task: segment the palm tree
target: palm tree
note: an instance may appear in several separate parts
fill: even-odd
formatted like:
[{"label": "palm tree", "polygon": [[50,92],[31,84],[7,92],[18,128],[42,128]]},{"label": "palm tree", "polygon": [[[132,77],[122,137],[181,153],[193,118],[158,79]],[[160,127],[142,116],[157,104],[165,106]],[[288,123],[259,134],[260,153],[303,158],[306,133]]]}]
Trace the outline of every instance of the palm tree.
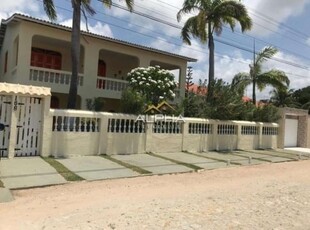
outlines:
[{"label": "palm tree", "polygon": [[208,40],[209,56],[209,70],[208,93],[208,101],[211,101],[213,97],[214,71],[214,41],[213,34],[220,35],[223,29],[224,24],[228,24],[233,32],[237,22],[240,24],[242,32],[251,29],[252,25],[252,21],[244,5],[238,1],[234,0],[185,0],[183,4],[183,8],[178,12],[177,17],[178,21],[180,21],[183,14],[185,14],[198,11],[198,14],[188,19],[184,25],[181,32],[181,36],[184,42],[190,45],[190,35],[199,39],[202,43],[206,43]]},{"label": "palm tree", "polygon": [[250,72],[246,73],[244,72],[236,74],[232,82],[232,88],[239,90],[244,92],[245,88],[251,84],[253,85],[252,95],[252,99],[254,106],[256,103],[256,86],[261,92],[268,85],[278,89],[284,89],[288,87],[290,82],[289,79],[284,72],[279,70],[273,69],[266,72],[262,72],[262,64],[268,59],[269,59],[277,53],[277,49],[269,46],[270,47],[265,47],[262,51],[257,54],[254,61],[250,66]]},{"label": "palm tree", "polygon": [[300,105],[293,96],[294,91],[293,89],[283,88],[284,89],[279,88],[275,88],[270,92],[272,96],[271,96],[270,100],[276,107],[286,107],[299,108],[300,106]]},{"label": "palm tree", "polygon": [[[82,11],[85,16],[86,11],[89,15],[93,15],[97,12],[91,7],[91,0],[71,0],[73,11],[72,29],[71,38],[71,51],[72,69],[72,73],[69,91],[67,109],[76,109],[76,104],[78,85],[78,75],[80,63],[80,34],[81,14]],[[56,20],[57,16],[53,0],[43,0],[43,6],[46,13],[48,17],[52,20]],[[134,0],[125,0],[129,10],[132,11],[133,5]],[[112,4],[112,0],[101,0],[105,6],[110,8]]]}]

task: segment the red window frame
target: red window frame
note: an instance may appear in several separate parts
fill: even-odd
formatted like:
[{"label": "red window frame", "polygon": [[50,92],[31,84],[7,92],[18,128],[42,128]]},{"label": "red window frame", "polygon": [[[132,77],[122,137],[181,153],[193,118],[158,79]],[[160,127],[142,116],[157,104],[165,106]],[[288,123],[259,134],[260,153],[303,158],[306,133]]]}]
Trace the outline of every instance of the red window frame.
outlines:
[{"label": "red window frame", "polygon": [[31,53],[31,66],[33,66],[51,69],[61,70],[62,66],[62,57],[61,53],[57,52],[33,47]]}]

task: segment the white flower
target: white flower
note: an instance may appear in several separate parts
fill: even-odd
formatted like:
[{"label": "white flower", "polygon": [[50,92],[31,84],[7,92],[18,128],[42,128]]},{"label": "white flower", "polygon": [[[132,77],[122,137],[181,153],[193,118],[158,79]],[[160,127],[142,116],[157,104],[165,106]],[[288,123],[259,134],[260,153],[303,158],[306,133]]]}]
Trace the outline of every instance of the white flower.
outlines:
[{"label": "white flower", "polygon": [[159,99],[163,99],[164,97],[163,96],[159,96]]},{"label": "white flower", "polygon": [[174,97],[176,96],[174,92],[171,96]]}]

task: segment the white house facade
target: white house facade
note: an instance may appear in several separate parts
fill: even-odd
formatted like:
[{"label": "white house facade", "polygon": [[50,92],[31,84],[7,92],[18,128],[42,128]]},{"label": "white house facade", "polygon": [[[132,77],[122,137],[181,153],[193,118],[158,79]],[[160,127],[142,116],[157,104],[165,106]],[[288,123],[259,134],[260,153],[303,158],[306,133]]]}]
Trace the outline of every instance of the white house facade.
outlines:
[{"label": "white house facade", "polygon": [[[0,81],[3,82],[27,85],[50,87],[52,93],[51,108],[65,108],[67,103],[67,93],[68,95],[71,76],[71,59],[70,52],[71,28],[57,24],[23,15],[19,14],[14,14],[9,18],[1,22],[0,33]],[[179,89],[177,89],[177,96],[180,98],[184,97],[184,87],[180,87],[185,85],[186,71],[188,62],[195,62],[195,59],[119,40],[86,32],[81,32],[81,49],[79,73],[78,100],[78,108],[82,109],[86,109],[86,99],[101,98],[105,101],[103,111],[119,112],[119,104],[122,92],[128,84],[126,80],[127,73],[132,69],[138,67],[145,67],[158,65],[164,69],[172,70],[177,73],[176,80],[179,84]]]}]

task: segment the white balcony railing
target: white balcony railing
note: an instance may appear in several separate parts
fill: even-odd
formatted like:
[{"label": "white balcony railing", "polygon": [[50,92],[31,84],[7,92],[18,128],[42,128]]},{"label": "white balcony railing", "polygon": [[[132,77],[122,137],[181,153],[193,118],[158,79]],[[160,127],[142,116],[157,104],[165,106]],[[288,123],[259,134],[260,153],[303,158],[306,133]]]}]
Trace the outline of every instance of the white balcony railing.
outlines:
[{"label": "white balcony railing", "polygon": [[[43,82],[56,84],[63,85],[69,85],[71,80],[71,72],[43,68],[30,66],[30,73],[29,80],[32,81]],[[79,86],[83,86],[83,75],[79,74],[78,84]]]},{"label": "white balcony railing", "polygon": [[105,90],[116,91],[120,92],[126,89],[127,85],[128,85],[128,81],[113,78],[101,77],[97,77],[97,83],[96,88],[99,89]]}]

